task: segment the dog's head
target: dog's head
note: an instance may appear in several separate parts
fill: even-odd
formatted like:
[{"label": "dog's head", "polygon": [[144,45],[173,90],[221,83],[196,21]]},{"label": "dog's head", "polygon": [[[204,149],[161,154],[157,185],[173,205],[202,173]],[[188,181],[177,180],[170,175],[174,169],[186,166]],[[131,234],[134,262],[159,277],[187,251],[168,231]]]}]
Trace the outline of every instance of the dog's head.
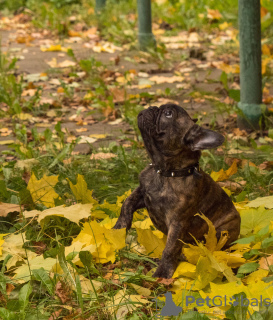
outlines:
[{"label": "dog's head", "polygon": [[224,137],[220,134],[211,130],[205,129],[197,125],[183,108],[174,104],[166,104],[159,107],[150,107],[140,112],[138,116],[138,125],[146,148],[151,157],[153,158],[155,154],[161,153],[166,156],[174,156],[183,153],[183,152],[188,155],[193,154],[200,157],[200,150],[214,148],[220,146],[224,141]]}]

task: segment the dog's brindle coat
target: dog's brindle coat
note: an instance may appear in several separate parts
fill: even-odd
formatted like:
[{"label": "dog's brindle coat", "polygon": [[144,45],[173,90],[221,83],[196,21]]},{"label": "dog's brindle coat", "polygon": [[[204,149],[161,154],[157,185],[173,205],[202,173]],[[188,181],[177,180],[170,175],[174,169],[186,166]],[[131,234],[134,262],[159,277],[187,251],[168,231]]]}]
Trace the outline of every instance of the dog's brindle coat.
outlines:
[{"label": "dog's brindle coat", "polygon": [[140,186],[127,198],[122,207],[120,216],[114,228],[118,229],[123,228],[130,229],[134,212],[138,209],[146,207],[153,223],[157,229],[167,235],[167,242],[158,267],[153,277],[170,278],[177,267],[182,247],[182,242],[193,242],[192,234],[198,241],[203,239],[208,230],[208,224],[195,213],[203,213],[211,220],[216,229],[218,240],[222,231],[228,231],[229,237],[225,247],[227,247],[238,238],[240,227],[240,217],[233,204],[227,195],[215,181],[207,174],[200,169],[199,173],[193,166],[190,175],[178,177],[172,176],[165,176],[159,172],[178,172],[185,168],[190,167],[198,163],[201,153],[201,149],[215,148],[223,143],[224,138],[221,134],[207,129],[203,129],[194,122],[183,108],[173,104],[164,104],[160,108],[151,107],[140,112],[138,116],[138,125],[142,135],[144,143],[153,165],[147,166],[140,174]]}]

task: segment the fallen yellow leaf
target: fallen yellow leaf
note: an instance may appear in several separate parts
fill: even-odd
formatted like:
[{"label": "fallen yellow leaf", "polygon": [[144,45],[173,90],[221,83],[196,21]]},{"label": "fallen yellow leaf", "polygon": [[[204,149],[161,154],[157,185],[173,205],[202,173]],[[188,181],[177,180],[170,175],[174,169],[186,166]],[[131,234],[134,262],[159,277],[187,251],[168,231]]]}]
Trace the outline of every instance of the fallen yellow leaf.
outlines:
[{"label": "fallen yellow leaf", "polygon": [[30,192],[32,198],[34,202],[40,202],[44,204],[45,206],[49,207],[53,207],[55,206],[54,199],[58,199],[59,195],[55,192],[54,187],[58,181],[58,176],[48,176],[44,175],[39,181],[36,177],[33,172],[29,181],[27,188]]},{"label": "fallen yellow leaf", "polygon": [[91,215],[91,208],[92,210],[94,204],[90,203],[88,204],[77,204],[67,207],[63,206],[59,206],[44,210],[44,211],[33,210],[31,211],[25,211],[24,214],[25,218],[30,218],[36,216],[38,217],[37,220],[43,227],[44,221],[43,221],[46,217],[51,216],[59,216],[64,217],[71,221],[76,223],[79,224],[79,221],[83,219],[88,219]]}]

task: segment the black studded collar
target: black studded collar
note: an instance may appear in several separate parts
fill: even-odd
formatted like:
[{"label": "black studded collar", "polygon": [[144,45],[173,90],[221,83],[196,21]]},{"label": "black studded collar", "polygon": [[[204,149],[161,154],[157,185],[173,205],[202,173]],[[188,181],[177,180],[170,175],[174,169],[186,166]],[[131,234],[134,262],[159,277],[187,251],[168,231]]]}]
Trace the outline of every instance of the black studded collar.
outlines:
[{"label": "black studded collar", "polygon": [[184,168],[180,170],[163,170],[151,163],[150,166],[153,166],[157,174],[158,174],[165,177],[184,177],[189,176],[193,174],[199,177],[201,177],[199,163],[195,163],[195,164],[188,167]]}]

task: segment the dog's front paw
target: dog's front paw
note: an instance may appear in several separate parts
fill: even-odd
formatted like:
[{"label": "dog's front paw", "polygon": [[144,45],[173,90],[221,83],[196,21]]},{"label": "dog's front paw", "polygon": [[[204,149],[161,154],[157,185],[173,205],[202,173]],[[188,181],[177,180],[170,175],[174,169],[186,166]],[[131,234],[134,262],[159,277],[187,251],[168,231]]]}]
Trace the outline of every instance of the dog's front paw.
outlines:
[{"label": "dog's front paw", "polygon": [[159,266],[156,270],[154,274],[152,275],[153,277],[162,278],[168,279],[172,277],[174,271],[172,267],[167,265],[161,264],[163,265],[159,265]]},{"label": "dog's front paw", "polygon": [[113,228],[114,229],[119,229],[126,228],[128,230],[130,228],[129,224],[131,223],[129,223],[125,220],[118,220]]}]

